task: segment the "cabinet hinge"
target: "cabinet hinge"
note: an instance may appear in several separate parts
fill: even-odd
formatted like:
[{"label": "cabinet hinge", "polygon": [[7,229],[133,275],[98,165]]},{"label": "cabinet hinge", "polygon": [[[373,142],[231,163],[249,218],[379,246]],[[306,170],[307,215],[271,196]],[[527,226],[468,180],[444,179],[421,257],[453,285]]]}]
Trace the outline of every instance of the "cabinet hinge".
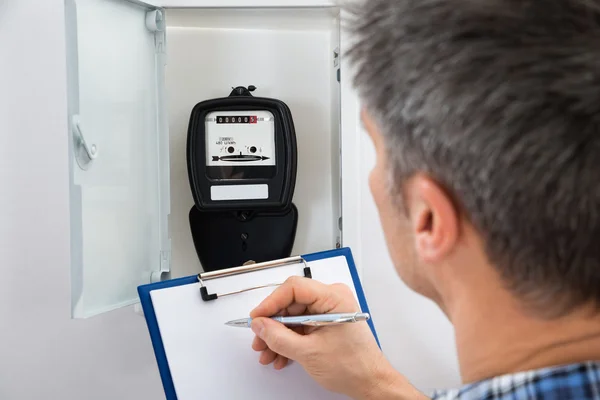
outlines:
[{"label": "cabinet hinge", "polygon": [[161,62],[163,66],[167,64],[166,55],[167,55],[166,48],[166,36],[165,32],[156,32],[155,35],[155,50],[157,57]]},{"label": "cabinet hinge", "polygon": [[166,33],[165,29],[166,25],[163,10],[157,9],[147,12],[146,17],[146,26],[149,31],[154,33],[155,45],[155,51],[157,58],[161,61],[162,65],[166,65]]},{"label": "cabinet hinge", "polygon": [[170,250],[168,251],[161,251],[160,254],[160,265],[161,271],[168,272],[170,271],[171,263],[171,252]]},{"label": "cabinet hinge", "polygon": [[340,53],[339,48],[336,47],[333,52],[333,65],[335,69],[336,67],[336,78],[339,83],[340,81]]},{"label": "cabinet hinge", "polygon": [[161,281],[164,274],[169,274],[171,267],[171,250],[167,251],[160,251],[159,256],[160,270],[158,271],[152,272],[151,277],[151,282],[153,283]]}]

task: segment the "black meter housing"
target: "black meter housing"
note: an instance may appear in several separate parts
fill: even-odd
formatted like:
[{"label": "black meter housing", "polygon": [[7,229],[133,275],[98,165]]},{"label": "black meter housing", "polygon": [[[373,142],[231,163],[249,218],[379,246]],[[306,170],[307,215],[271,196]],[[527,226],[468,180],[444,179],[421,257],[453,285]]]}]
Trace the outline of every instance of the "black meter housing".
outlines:
[{"label": "black meter housing", "polygon": [[251,261],[260,262],[287,257],[291,254],[296,232],[298,211],[292,200],[296,183],[297,163],[297,147],[294,123],[289,107],[282,100],[252,96],[255,86],[233,88],[228,97],[205,100],[195,105],[191,112],[188,129],[187,146],[187,164],[189,181],[194,204],[189,214],[190,227],[196,251],[205,272],[237,266]]},{"label": "black meter housing", "polygon": [[[198,208],[205,211],[214,210],[238,210],[242,209],[261,210],[283,209],[290,206],[296,182],[297,158],[297,148],[295,130],[291,111],[285,103],[277,99],[254,97],[249,89],[238,87],[233,90],[229,97],[207,100],[196,104],[191,113],[188,131],[187,156],[188,171],[194,202]],[[218,154],[207,152],[208,130],[210,122],[218,123],[218,121],[208,121],[207,116],[212,114],[222,118],[236,118],[235,122],[224,122],[233,131],[241,124],[258,125],[257,121],[252,122],[250,118],[260,111],[265,111],[272,114],[274,131],[274,153],[275,165],[253,165],[258,157],[268,157],[255,152],[248,152],[254,147],[258,147],[260,143],[252,144],[249,149],[245,149],[241,155],[250,158],[231,158],[226,166],[218,166]],[[211,193],[216,191],[218,186],[245,185],[262,185],[266,184],[268,189],[266,198],[252,199],[213,200]],[[242,149],[226,144],[222,144],[227,155],[221,157],[239,157]],[[243,122],[245,118],[249,118],[250,122]],[[237,119],[243,119],[238,124]],[[213,160],[217,161],[211,166]],[[233,137],[228,134],[227,138]]]}]

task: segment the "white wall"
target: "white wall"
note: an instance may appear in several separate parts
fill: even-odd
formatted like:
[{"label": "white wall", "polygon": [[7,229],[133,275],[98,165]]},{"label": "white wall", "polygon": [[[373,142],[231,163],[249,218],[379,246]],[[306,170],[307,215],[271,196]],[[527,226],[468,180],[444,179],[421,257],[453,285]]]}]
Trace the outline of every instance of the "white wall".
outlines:
[{"label": "white wall", "polygon": [[[0,0],[0,262],[3,270],[0,280],[0,399],[141,399],[148,400],[164,398],[144,320],[129,308],[87,320],[70,320],[67,134],[63,4],[61,0]],[[456,383],[456,370],[449,326],[434,307],[411,293],[394,277],[381,235],[375,210],[365,185],[362,192],[362,232],[361,259],[366,289],[384,349],[396,367],[423,388]],[[364,184],[373,156],[365,137]]]}]

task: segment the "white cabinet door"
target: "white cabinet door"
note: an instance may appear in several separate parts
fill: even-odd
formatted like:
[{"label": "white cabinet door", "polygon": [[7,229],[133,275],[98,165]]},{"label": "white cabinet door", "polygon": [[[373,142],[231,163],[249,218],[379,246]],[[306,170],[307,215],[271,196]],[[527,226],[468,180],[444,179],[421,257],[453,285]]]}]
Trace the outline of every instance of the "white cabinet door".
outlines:
[{"label": "white cabinet door", "polygon": [[168,132],[163,110],[163,30],[162,12],[142,3],[119,0],[68,0],[66,4],[68,82],[69,86],[70,162],[72,277],[72,313],[74,317],[86,317],[134,303],[137,299],[137,286],[158,278],[161,270],[168,269],[170,250],[167,224],[169,211],[168,174]]}]

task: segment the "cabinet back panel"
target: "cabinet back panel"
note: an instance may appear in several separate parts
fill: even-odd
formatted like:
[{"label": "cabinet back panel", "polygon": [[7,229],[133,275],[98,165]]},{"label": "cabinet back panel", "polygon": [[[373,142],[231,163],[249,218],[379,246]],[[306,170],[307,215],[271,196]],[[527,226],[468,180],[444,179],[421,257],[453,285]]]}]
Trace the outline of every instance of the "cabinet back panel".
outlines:
[{"label": "cabinet back panel", "polygon": [[256,96],[277,98],[287,103],[293,113],[298,145],[298,170],[294,201],[299,211],[299,221],[293,255],[335,248],[338,232],[334,222],[339,214],[339,184],[339,169],[331,154],[340,154],[331,145],[339,146],[339,109],[339,101],[332,81],[336,80],[333,57],[338,24],[330,9],[278,10],[234,10],[167,10],[167,52],[166,83],[170,138],[171,192],[172,277],[197,273],[202,270],[191,239],[188,218],[188,213],[193,203],[188,181],[186,161],[186,139],[190,113],[195,104],[206,99],[227,96],[234,86],[256,85]]}]

